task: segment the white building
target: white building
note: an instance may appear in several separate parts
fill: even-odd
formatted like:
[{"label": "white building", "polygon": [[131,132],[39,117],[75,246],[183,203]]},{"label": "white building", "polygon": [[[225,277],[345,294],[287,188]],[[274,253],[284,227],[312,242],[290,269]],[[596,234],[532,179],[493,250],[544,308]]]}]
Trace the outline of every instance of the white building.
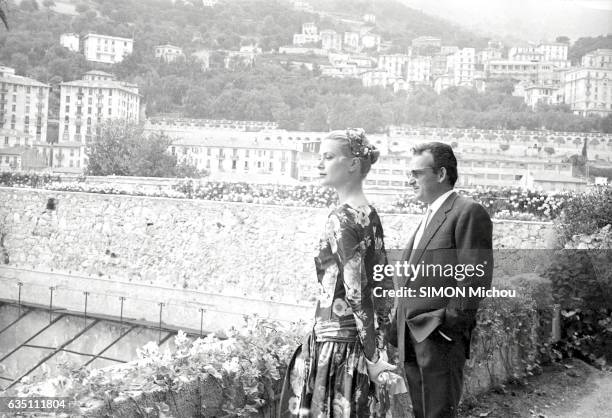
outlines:
[{"label": "white building", "polygon": [[99,126],[104,120],[113,119],[120,119],[135,123],[139,122],[140,102],[140,97],[137,86],[129,83],[116,81],[113,75],[97,71],[90,71],[80,80],[60,83],[60,110],[59,141],[57,147],[61,148],[61,154],[54,160],[54,166],[70,169],[80,170],[86,167],[85,146],[93,141],[95,137],[99,132]]},{"label": "white building", "polygon": [[381,36],[377,34],[369,33],[365,33],[361,38],[361,46],[365,49],[370,49],[374,50],[378,52],[380,50],[381,40]]},{"label": "white building", "polygon": [[79,41],[80,43],[80,38],[78,34],[74,33],[65,33],[60,35],[60,45],[74,52],[79,52],[80,48]]},{"label": "white building", "polygon": [[542,53],[544,61],[567,61],[568,55],[569,45],[565,43],[558,43],[543,43],[538,46],[539,53]]},{"label": "white building", "polygon": [[163,45],[155,46],[155,58],[160,59],[166,62],[172,62],[176,60],[180,57],[184,58],[184,54],[182,48],[168,44]]},{"label": "white building", "polygon": [[454,77],[448,74],[445,74],[435,77],[434,82],[434,90],[439,94],[443,91],[450,87],[454,86]]},{"label": "white building", "polygon": [[508,60],[513,61],[541,61],[544,55],[537,46],[531,45],[526,46],[515,46],[510,48],[508,52]]},{"label": "white building", "polygon": [[83,36],[83,51],[86,59],[90,61],[114,64],[122,61],[125,56],[133,54],[133,40],[134,39],[95,34],[91,33]]},{"label": "white building", "polygon": [[320,33],[320,37],[323,50],[334,51],[342,51],[342,36],[334,30],[321,30]]},{"label": "white building", "polygon": [[440,49],[442,45],[442,41],[440,37],[426,36],[421,36],[412,40],[411,44],[413,48],[433,47]]},{"label": "white building", "polygon": [[302,32],[299,34],[294,34],[293,39],[293,45],[302,45],[316,43],[320,41],[321,39],[318,33],[318,29],[316,25],[311,22],[302,24]]},{"label": "white building", "polygon": [[29,147],[46,142],[48,106],[50,86],[27,77],[16,75],[14,68],[0,67],[0,148],[19,146]]},{"label": "white building", "polygon": [[360,37],[359,33],[355,32],[345,32],[344,35],[344,39],[343,41],[344,45],[344,49],[351,52],[355,52],[359,51],[360,41]]},{"label": "white building", "polygon": [[387,87],[392,86],[399,81],[403,80],[402,77],[390,72],[383,70],[371,70],[365,72],[361,74],[362,79],[362,83],[364,87],[371,87],[378,86],[386,88]]},{"label": "white building", "polygon": [[542,104],[555,105],[563,102],[563,89],[558,85],[530,85],[523,88],[525,103],[533,109],[535,109],[538,104]]},{"label": "white building", "polygon": [[425,56],[418,56],[416,57],[411,57],[408,63],[406,79],[409,83],[414,84],[424,84],[431,85],[431,57]]},{"label": "white building", "polygon": [[209,8],[214,7],[217,3],[218,5],[219,0],[202,0],[202,3],[203,7],[207,7]]},{"label": "white building", "polygon": [[384,70],[397,76],[402,77],[406,74],[407,69],[407,65],[410,59],[410,56],[406,54],[380,54],[378,60],[378,68]]},{"label": "white building", "polygon": [[295,132],[279,130],[265,130],[258,132],[251,132],[205,128],[199,126],[176,124],[161,127],[145,123],[145,132],[149,133],[162,132],[174,140],[168,152],[176,155],[178,162],[184,162],[209,172],[211,179],[225,181],[263,181],[271,183],[296,183],[298,176],[298,154],[308,148],[307,144],[320,140],[327,134],[323,132]]},{"label": "white building", "polygon": [[453,55],[449,55],[447,61],[448,71],[452,76],[454,85],[459,86],[470,86],[473,82],[475,70],[475,48],[462,48]]},{"label": "white building", "polygon": [[363,17],[363,21],[366,23],[375,24],[376,22],[376,18],[374,14],[364,14]]},{"label": "white building", "polygon": [[568,69],[564,75],[564,99],[566,104],[568,104],[575,113],[584,116],[594,114],[602,116],[606,116],[612,113],[612,49],[598,49],[582,57],[582,66]]}]

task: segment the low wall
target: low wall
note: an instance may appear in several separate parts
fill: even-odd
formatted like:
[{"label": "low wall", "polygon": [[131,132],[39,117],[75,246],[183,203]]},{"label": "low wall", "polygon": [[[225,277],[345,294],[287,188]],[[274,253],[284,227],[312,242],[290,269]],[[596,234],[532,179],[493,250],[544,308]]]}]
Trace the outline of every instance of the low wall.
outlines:
[{"label": "low wall", "polygon": [[[58,271],[85,276],[102,277],[128,282],[163,285],[169,287],[295,303],[313,302],[316,289],[313,267],[314,250],[329,210],[323,209],[116,195],[109,195],[0,187],[0,225],[5,229],[4,249],[9,266],[46,271]],[[546,248],[553,226],[549,223],[507,221],[494,221],[494,247],[499,248]],[[419,221],[420,215],[381,214],[387,249],[403,248]],[[57,202],[54,210],[47,209],[47,202],[51,197]]]}]

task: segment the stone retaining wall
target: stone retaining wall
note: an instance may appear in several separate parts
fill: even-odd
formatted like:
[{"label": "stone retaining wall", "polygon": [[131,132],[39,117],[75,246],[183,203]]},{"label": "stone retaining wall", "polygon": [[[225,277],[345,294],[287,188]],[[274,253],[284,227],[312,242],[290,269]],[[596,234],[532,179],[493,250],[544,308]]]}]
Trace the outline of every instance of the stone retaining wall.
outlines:
[{"label": "stone retaining wall", "polygon": [[[292,303],[314,301],[313,252],[328,211],[321,209],[117,195],[109,195],[12,188],[0,188],[0,225],[5,229],[4,249],[10,266],[108,277],[116,279],[250,297],[260,297]],[[546,248],[552,234],[552,224],[546,223],[509,221],[494,221],[494,247],[499,248]],[[387,249],[402,248],[419,221],[419,215],[381,214]],[[55,199],[56,209],[46,209],[50,198]]]}]

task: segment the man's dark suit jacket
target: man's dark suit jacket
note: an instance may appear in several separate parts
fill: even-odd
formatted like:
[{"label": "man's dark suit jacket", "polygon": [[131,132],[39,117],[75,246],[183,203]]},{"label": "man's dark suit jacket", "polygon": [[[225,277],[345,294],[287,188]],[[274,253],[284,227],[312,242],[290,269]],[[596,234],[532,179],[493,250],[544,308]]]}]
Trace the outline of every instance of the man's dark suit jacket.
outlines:
[{"label": "man's dark suit jacket", "polygon": [[446,200],[430,220],[417,247],[413,249],[416,232],[411,238],[402,259],[415,266],[421,264],[423,268],[437,265],[444,266],[448,269],[458,269],[460,265],[480,266],[479,273],[484,270],[484,275],[477,277],[475,272],[471,278],[466,277],[461,280],[457,280],[461,275],[447,277],[448,273],[440,275],[440,270],[435,270],[433,275],[417,275],[416,278],[399,276],[399,286],[405,286],[416,291],[418,296],[420,289],[433,288],[465,288],[466,297],[457,296],[405,297],[399,298],[395,321],[397,325],[397,341],[393,341],[394,330],[391,330],[391,343],[398,347],[401,365],[405,358],[405,344],[410,342],[409,336],[405,334],[406,324],[417,343],[423,341],[433,332],[441,331],[453,340],[461,338],[466,342],[466,357],[469,357],[469,343],[472,330],[475,324],[476,312],[481,297],[468,297],[469,288],[490,288],[493,268],[492,245],[492,224],[489,216],[481,205],[454,192],[448,196]]}]

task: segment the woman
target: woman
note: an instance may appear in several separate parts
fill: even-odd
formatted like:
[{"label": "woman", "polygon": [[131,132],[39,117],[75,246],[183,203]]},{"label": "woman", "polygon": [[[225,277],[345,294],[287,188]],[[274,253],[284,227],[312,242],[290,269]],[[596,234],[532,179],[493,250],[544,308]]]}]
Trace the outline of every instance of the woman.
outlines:
[{"label": "woman", "polygon": [[308,335],[291,360],[284,383],[281,397],[280,416],[345,417],[384,416],[389,408],[389,396],[385,385],[379,384],[379,373],[395,369],[386,360],[385,350],[387,339],[385,334],[393,301],[386,298],[374,298],[373,291],[374,287],[393,288],[392,278],[386,277],[381,281],[373,281],[374,265],[386,265],[387,259],[383,241],[383,230],[376,210],[368,203],[362,188],[363,181],[372,166],[378,159],[379,151],[368,142],[362,130],[332,131],[321,143],[319,168],[322,184],[333,188],[338,192],[339,204],[329,215],[325,232],[320,241],[315,261],[320,290],[313,333]]}]

